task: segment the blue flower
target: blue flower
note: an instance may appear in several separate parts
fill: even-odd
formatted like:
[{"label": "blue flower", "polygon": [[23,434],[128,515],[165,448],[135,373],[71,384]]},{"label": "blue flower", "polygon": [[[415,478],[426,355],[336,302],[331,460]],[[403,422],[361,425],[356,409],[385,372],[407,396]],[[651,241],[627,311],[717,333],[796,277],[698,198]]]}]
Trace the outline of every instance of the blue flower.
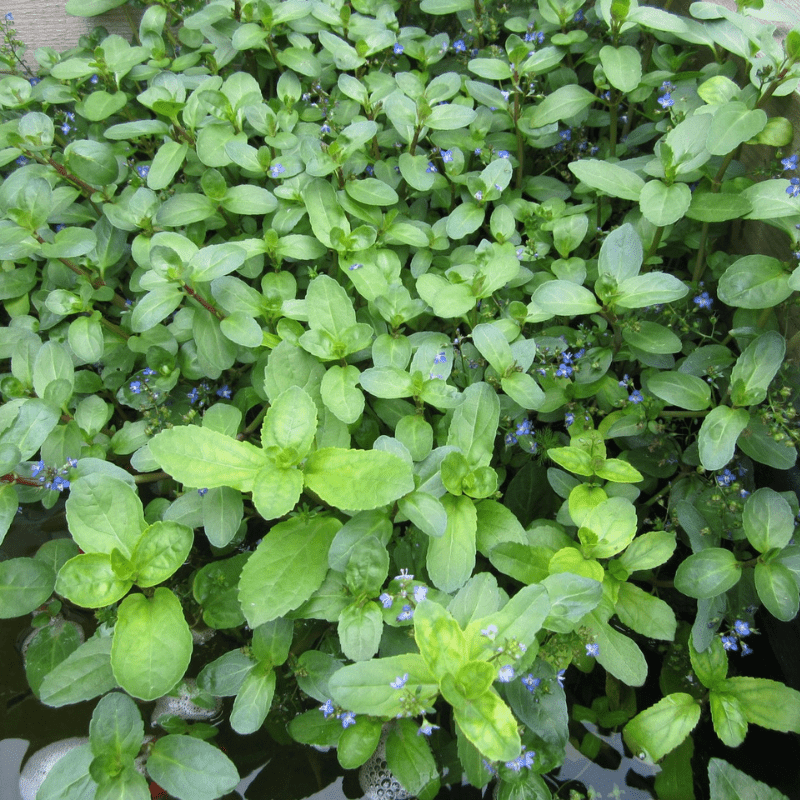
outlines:
[{"label": "blue flower", "polygon": [[592,657],[597,657],[599,654],[599,644],[595,643],[589,643],[585,645],[586,651],[586,655]]},{"label": "blue flower", "polygon": [[374,168],[372,165],[368,165],[365,167],[365,171],[368,176],[373,176],[374,174]]},{"label": "blue flower", "polygon": [[145,376],[152,376],[157,374],[156,370],[148,367],[143,370],[142,373]]},{"label": "blue flower", "polygon": [[9,22],[13,22],[13,16],[11,12],[7,12],[5,15],[5,20]]},{"label": "blue flower", "polygon": [[556,377],[569,377],[573,372],[573,368],[566,363],[561,363],[559,367],[555,374]]},{"label": "blue flower", "polygon": [[40,460],[32,467],[31,472],[32,477],[35,477],[47,468],[46,467],[44,460]]},{"label": "blue flower", "polygon": [[320,133],[323,134],[327,134],[331,133],[331,129],[329,125],[325,123],[320,126]]},{"label": "blue flower", "polygon": [[285,172],[285,167],[279,163],[274,165],[270,169],[270,177],[276,178]]},{"label": "blue flower", "polygon": [[503,665],[498,671],[498,680],[503,683],[507,683],[512,681],[515,676],[514,668],[510,665]]},{"label": "blue flower", "polygon": [[150,168],[148,165],[141,165],[136,168],[136,171],[140,178],[144,179],[148,176]]},{"label": "blue flower", "polygon": [[429,161],[426,169],[426,173],[438,173],[438,168],[433,164],[434,163]]},{"label": "blue flower", "polygon": [[52,488],[53,490],[61,492],[65,489],[69,488],[71,482],[59,476],[56,476],[53,481],[51,486],[48,488]]},{"label": "blue flower", "polygon": [[129,386],[131,393],[137,394],[141,393],[142,389],[142,382],[138,380],[130,382]]},{"label": "blue flower", "polygon": [[743,620],[737,619],[734,624],[734,628],[736,633],[741,637],[745,637],[751,634],[750,626],[748,622]]},{"label": "blue flower", "polygon": [[198,388],[194,387],[191,392],[187,394],[191,404],[194,404],[199,398]]},{"label": "blue flower", "polygon": [[483,194],[481,190],[477,190],[475,193],[475,199],[480,202],[483,198]]},{"label": "blue flower", "polygon": [[418,604],[424,601],[427,597],[428,589],[426,586],[419,585],[414,587],[413,593],[414,601]]},{"label": "blue flower", "polygon": [[61,126],[61,130],[64,135],[68,134],[72,129],[70,125],[66,122],[64,122]]},{"label": "blue flower", "polygon": [[378,598],[382,605],[386,609],[391,608],[393,601],[393,597],[387,593],[382,593]]},{"label": "blue flower", "polygon": [[356,724],[356,714],[351,711],[346,711],[339,716],[343,728],[347,728],[355,724]]},{"label": "blue flower", "polygon": [[332,700],[328,699],[323,705],[319,707],[319,710],[323,712],[325,720],[332,716],[335,712],[334,706]]},{"label": "blue flower", "polygon": [[390,683],[391,688],[398,689],[402,689],[406,684],[410,674],[406,672],[403,676],[398,676],[392,681]]},{"label": "blue flower", "polygon": [[559,132],[559,135],[562,141],[571,141],[571,137],[572,133],[571,129],[568,128],[563,131]]},{"label": "blue flower", "polygon": [[71,458],[67,458],[67,464],[69,467],[76,468],[78,464],[78,463],[77,459]]},{"label": "blue flower", "polygon": [[90,79],[90,83],[94,85],[96,85],[99,81],[99,77],[97,74],[93,74]]},{"label": "blue flower", "polygon": [[449,163],[453,161],[453,154],[452,150],[441,150],[441,156],[444,163]]},{"label": "blue flower", "polygon": [[628,400],[631,402],[637,404],[643,402],[643,396],[639,390],[635,390],[629,395]]},{"label": "blue flower", "polygon": [[737,639],[733,636],[722,636],[721,638],[723,645],[724,649],[728,651],[733,651],[738,650]]},{"label": "blue flower", "polygon": [[510,156],[509,151],[505,150],[498,150],[497,154],[499,158],[508,159]]},{"label": "blue flower", "polygon": [[480,631],[481,635],[493,640],[498,631],[497,625],[491,624],[484,629]]},{"label": "blue flower", "polygon": [[566,670],[567,669],[563,669],[559,671],[558,672],[556,678],[559,685],[563,688],[564,684],[564,678]]},{"label": "blue flower", "polygon": [[351,265],[348,267],[349,271],[354,271],[362,268],[364,264],[360,263],[355,263]]},{"label": "blue flower", "polygon": [[403,46],[399,43],[395,43],[393,47],[393,51],[395,55],[399,56],[399,55],[403,54],[404,50]]},{"label": "blue flower", "polygon": [[418,730],[418,735],[430,736],[434,730],[439,729],[440,726],[434,725],[429,722],[423,718],[420,726]]},{"label": "blue flower", "polygon": [[457,39],[453,44],[453,48],[455,52],[461,53],[466,52],[466,46],[463,40]]},{"label": "blue flower", "polygon": [[230,399],[232,395],[231,388],[226,384],[216,390],[216,394],[220,397],[224,399]]},{"label": "blue flower", "polygon": [[528,690],[529,692],[534,693],[541,683],[541,679],[533,676],[530,672],[529,674],[525,676],[520,680],[523,684]]},{"label": "blue flower", "polygon": [[674,106],[674,99],[672,98],[670,93],[667,93],[662,96],[658,98],[657,102],[665,109]]},{"label": "blue flower", "polygon": [[397,617],[397,621],[407,621],[413,618],[413,610],[410,605],[403,605],[401,613]]},{"label": "blue flower", "polygon": [[713,304],[713,300],[706,290],[699,295],[693,298],[693,302],[700,308],[710,309]]},{"label": "blue flower", "polygon": [[31,86],[35,86],[42,81],[41,80],[41,79],[37,77],[32,77],[28,79]]},{"label": "blue flower", "polygon": [[575,419],[575,415],[571,412],[567,412],[564,419],[566,427],[570,427],[574,423]]},{"label": "blue flower", "polygon": [[201,497],[206,495],[208,492],[208,488],[201,488],[197,490],[197,492]]},{"label": "blue flower", "polygon": [[796,170],[798,167],[798,154],[793,154],[786,158],[781,159],[781,163],[783,167],[784,171],[792,170]]},{"label": "blue flower", "polygon": [[402,581],[414,581],[414,575],[409,573],[407,568],[402,568],[399,575],[395,576],[393,580]]},{"label": "blue flower", "polygon": [[670,82],[672,81],[666,80],[661,84],[661,90],[668,93],[673,91],[677,87]]},{"label": "blue flower", "polygon": [[742,642],[741,645],[742,650],[741,651],[741,655],[744,656],[748,655],[752,653],[752,648],[747,645],[746,643]]},{"label": "blue flower", "polygon": [[578,9],[575,13],[573,19],[573,21],[578,22],[580,22],[584,20],[584,13],[582,9]]},{"label": "blue flower", "polygon": [[534,433],[531,423],[529,419],[526,418],[518,424],[515,431],[516,435],[533,435]]},{"label": "blue flower", "polygon": [[800,178],[794,177],[790,179],[790,186],[786,188],[786,193],[791,197],[796,197],[800,196]]},{"label": "blue flower", "polygon": [[475,148],[474,153],[474,155],[479,156],[480,156],[482,151],[481,148]]},{"label": "blue flower", "polygon": [[15,163],[20,166],[23,166],[29,163],[29,159],[23,155],[21,155],[16,159]]},{"label": "blue flower", "polygon": [[434,358],[434,364],[446,363],[447,359],[445,351],[440,351]]},{"label": "blue flower", "polygon": [[729,486],[733,483],[735,479],[735,475],[730,471],[732,470],[726,468],[720,475],[716,476],[716,480],[719,487],[725,487]]},{"label": "blue flower", "polygon": [[514,434],[509,432],[505,437],[504,441],[507,446],[512,446],[518,443],[518,439]]}]

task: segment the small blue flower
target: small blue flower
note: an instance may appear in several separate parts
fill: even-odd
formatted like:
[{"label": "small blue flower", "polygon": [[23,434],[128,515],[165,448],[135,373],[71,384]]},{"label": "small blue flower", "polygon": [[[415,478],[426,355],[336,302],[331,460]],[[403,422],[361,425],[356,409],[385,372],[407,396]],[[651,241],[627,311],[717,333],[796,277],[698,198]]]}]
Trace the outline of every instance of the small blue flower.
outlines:
[{"label": "small blue flower", "polygon": [[20,166],[24,166],[29,163],[29,159],[23,155],[21,155],[16,159],[15,163]]},{"label": "small blue flower", "polygon": [[643,402],[643,396],[639,390],[635,390],[629,395],[628,400],[633,403],[636,404]]},{"label": "small blue flower", "polygon": [[734,629],[737,634],[741,637],[745,637],[751,634],[750,626],[748,622],[743,620],[737,619],[734,624]]},{"label": "small blue flower", "polygon": [[41,79],[37,77],[32,77],[28,79],[31,86],[35,86],[42,81],[41,80]]},{"label": "small blue flower", "polygon": [[475,199],[480,202],[483,198],[483,193],[480,189],[475,192]]},{"label": "small blue flower", "polygon": [[327,134],[331,133],[331,129],[329,125],[325,123],[320,126],[320,133],[323,134]]},{"label": "small blue flower", "polygon": [[413,618],[413,610],[410,605],[403,605],[401,613],[397,617],[397,621],[407,621]]},{"label": "small blue flower", "polygon": [[332,716],[335,712],[334,706],[332,700],[328,699],[319,709],[324,714],[324,718],[327,719]]},{"label": "small blue flower", "polygon": [[99,81],[99,77],[97,74],[93,74],[90,79],[90,83],[94,85],[96,85]]},{"label": "small blue flower", "polygon": [[496,153],[499,158],[508,159],[510,156],[509,151],[505,150],[500,150]]},{"label": "small blue flower", "polygon": [[660,89],[663,91],[668,93],[673,91],[677,87],[669,81],[665,80],[661,85]]},{"label": "small blue flower", "polygon": [[463,40],[457,39],[453,44],[453,48],[455,52],[461,53],[466,52],[466,46]]},{"label": "small blue flower", "polygon": [[562,140],[566,142],[571,140],[572,133],[571,129],[567,128],[566,130],[559,132],[559,135]]},{"label": "small blue flower", "polygon": [[403,54],[404,50],[403,46],[399,43],[395,43],[393,47],[393,51],[395,55],[399,56],[399,55]]},{"label": "small blue flower", "polygon": [[752,648],[749,646],[744,642],[742,642],[741,645],[741,655],[744,656],[748,655],[752,653]]},{"label": "small blue flower", "polygon": [[434,358],[433,364],[437,364],[446,363],[447,359],[445,351],[440,351]]},{"label": "small blue flower", "polygon": [[64,122],[61,126],[61,130],[64,135],[68,134],[72,129],[70,125],[66,122]]},{"label": "small blue flower", "polygon": [[428,590],[426,586],[419,585],[414,587],[413,594],[414,601],[418,604],[425,600],[427,596]]},{"label": "small blue flower", "polygon": [[208,488],[201,488],[197,490],[198,493],[201,497],[206,495],[208,492]]},{"label": "small blue flower", "polygon": [[479,156],[481,155],[482,151],[482,149],[480,148],[475,148],[474,153],[474,155]]},{"label": "small blue flower", "polygon": [[719,487],[726,487],[731,485],[735,480],[735,475],[730,471],[732,470],[726,468],[720,475],[716,476],[716,480]]},{"label": "small blue flower", "polygon": [[426,169],[426,173],[438,173],[438,168],[433,164],[434,163],[429,161]]},{"label": "small blue flower", "polygon": [[393,604],[393,600],[392,596],[387,593],[382,593],[378,598],[382,605],[386,609],[391,608],[392,604]]},{"label": "small blue flower", "polygon": [[481,635],[493,640],[497,633],[498,629],[496,625],[490,624],[484,629],[480,631]]},{"label": "small blue flower", "polygon": [[564,684],[565,675],[566,669],[561,669],[563,670],[558,671],[556,678],[559,685],[563,688]]},{"label": "small blue flower", "polygon": [[525,676],[520,680],[523,684],[528,690],[529,692],[534,693],[541,683],[541,679],[533,676],[530,672],[529,674]]},{"label": "small blue flower", "polygon": [[69,488],[71,482],[59,476],[56,476],[53,480],[52,485],[48,488],[52,488],[53,490],[61,492],[65,489]]},{"label": "small blue flower", "polygon": [[35,477],[46,469],[45,461],[41,460],[32,467],[31,472],[32,477]]},{"label": "small blue flower", "polygon": [[573,368],[565,363],[561,363],[555,374],[556,377],[567,377],[571,376],[573,372]]},{"label": "small blue flower", "polygon": [[586,655],[592,657],[597,657],[599,654],[599,644],[595,643],[589,643],[585,645],[586,651]]},{"label": "small blue flower", "polygon": [[578,9],[575,13],[573,19],[573,21],[578,22],[580,22],[584,20],[584,13],[582,9]]},{"label": "small blue flower", "polygon": [[783,167],[784,171],[795,170],[798,168],[798,154],[792,154],[791,156],[781,159],[781,163]]},{"label": "small blue flower", "polygon": [[149,165],[141,165],[136,167],[136,171],[140,178],[146,179],[149,173],[150,169]]},{"label": "small blue flower", "polygon": [[452,150],[441,150],[441,156],[444,163],[449,163],[453,161],[453,154]]},{"label": "small blue flower", "polygon": [[526,418],[519,423],[518,422],[515,432],[516,435],[533,435],[534,431],[531,423],[529,419]]},{"label": "small blue flower", "polygon": [[143,369],[142,374],[147,377],[152,376],[157,374],[156,370],[148,367],[148,368]]},{"label": "small blue flower", "polygon": [[662,106],[662,108],[666,109],[674,105],[674,100],[669,92],[658,98],[657,102]]},{"label": "small blue flower", "polygon": [[790,186],[786,188],[786,193],[791,197],[796,197],[800,196],[800,178],[794,177],[790,179]]},{"label": "small blue flower", "polygon": [[741,489],[739,492],[740,498],[745,499],[750,495],[749,491],[745,489]]},{"label": "small blue flower", "polygon": [[397,689],[401,689],[405,686],[407,682],[410,674],[406,672],[403,676],[398,676],[392,681],[390,683],[391,688]]},{"label": "small blue flower", "polygon": [[232,393],[230,387],[226,384],[216,390],[216,394],[223,399],[231,399]]},{"label": "small blue flower", "polygon": [[9,22],[13,22],[13,16],[11,12],[7,12],[5,15],[5,20]]},{"label": "small blue flower", "polygon": [[191,392],[187,394],[191,404],[194,404],[199,398],[198,388],[194,387]]},{"label": "small blue flower", "polygon": [[67,458],[67,464],[69,467],[76,468],[78,464],[78,460],[74,458]]},{"label": "small blue flower", "polygon": [[274,165],[270,169],[270,177],[276,178],[285,172],[285,167],[279,163]]},{"label": "small blue flower", "polygon": [[356,714],[351,711],[346,711],[339,716],[343,728],[347,728],[355,724],[356,724]]},{"label": "small blue flower", "polygon": [[507,683],[512,681],[515,676],[514,668],[510,665],[503,665],[498,671],[498,680],[503,683]]},{"label": "small blue flower", "polygon": [[733,636],[722,636],[721,638],[723,646],[726,651],[734,651],[738,650],[737,639]]},{"label": "small blue flower", "polygon": [[402,568],[399,575],[395,576],[393,580],[402,581],[414,581],[414,575],[409,573],[407,568]]},{"label": "small blue flower", "polygon": [[354,271],[362,268],[364,264],[360,263],[355,263],[351,265],[348,267],[349,271]]},{"label": "small blue flower", "polygon": [[131,393],[137,394],[141,393],[142,389],[142,382],[138,380],[130,382],[129,386]]},{"label": "small blue flower", "polygon": [[509,432],[505,437],[504,441],[507,446],[512,446],[518,443],[518,439],[514,434]]},{"label": "small blue flower", "polygon": [[374,174],[374,168],[372,165],[368,165],[365,167],[365,171],[368,176],[373,176]]},{"label": "small blue flower", "polygon": [[693,298],[693,302],[700,308],[710,309],[713,304],[713,300],[706,290],[699,295]]},{"label": "small blue flower", "polygon": [[434,725],[429,722],[423,718],[420,726],[418,730],[417,735],[430,736],[434,730],[439,729],[440,726]]}]

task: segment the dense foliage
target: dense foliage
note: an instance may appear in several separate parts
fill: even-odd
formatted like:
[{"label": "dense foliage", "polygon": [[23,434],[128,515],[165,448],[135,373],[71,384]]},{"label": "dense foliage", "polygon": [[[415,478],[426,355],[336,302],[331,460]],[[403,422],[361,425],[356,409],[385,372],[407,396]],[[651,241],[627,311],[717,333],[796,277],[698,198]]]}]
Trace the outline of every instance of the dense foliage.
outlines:
[{"label": "dense foliage", "polygon": [[[0,515],[5,533],[22,503],[64,504],[70,536],[49,542],[32,557],[0,561],[0,617],[33,615],[37,631],[25,659],[33,690],[44,704],[60,706],[98,697],[89,743],[62,758],[38,795],[43,800],[149,796],[135,764],[144,732],[138,707],[197,677],[200,704],[232,696],[228,722],[238,734],[257,731],[270,713],[299,743],[335,747],[342,767],[356,769],[371,756],[384,732],[388,766],[410,793],[432,800],[443,779],[482,787],[498,777],[500,800],[551,797],[549,774],[563,762],[570,718],[620,728],[637,757],[660,762],[659,797],[681,799],[692,784],[691,735],[704,713],[725,745],[739,746],[751,724],[800,734],[800,695],[780,682],[741,675],[759,613],[790,621],[798,612],[800,547],[793,542],[798,499],[755,482],[758,464],[786,470],[795,464],[797,378],[786,348],[800,275],[800,181],[789,121],[766,113],[770,97],[791,94],[800,79],[800,32],[781,46],[754,13],[695,2],[690,19],[625,0],[483,3],[479,0],[213,0],[188,7],[150,1],[133,43],[99,30],[68,53],[39,49],[40,74],[25,75],[9,17],[5,19],[7,76],[0,81],[0,294],[6,317],[0,336]],[[204,739],[214,729],[171,719],[167,735],[145,746],[149,776],[180,799],[213,800],[239,780],[229,758]],[[564,686],[603,670],[606,690],[591,707],[567,706]],[[753,219],[771,225],[782,258],[748,251],[742,232]],[[710,770],[713,797],[732,798],[750,780],[718,760]],[[648,678],[647,652],[657,656],[663,700],[643,708],[632,690]],[[59,621],[62,606],[95,610],[87,642]],[[67,9],[88,16],[121,5],[121,0],[69,0]],[[205,650],[197,643],[210,629],[220,632]]]}]

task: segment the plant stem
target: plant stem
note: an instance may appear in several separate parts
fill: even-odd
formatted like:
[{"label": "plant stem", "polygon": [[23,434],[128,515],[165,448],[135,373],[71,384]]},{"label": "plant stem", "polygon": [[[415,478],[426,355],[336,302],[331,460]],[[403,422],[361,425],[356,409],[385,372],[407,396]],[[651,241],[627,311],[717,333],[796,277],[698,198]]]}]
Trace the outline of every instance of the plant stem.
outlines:
[{"label": "plant stem", "polygon": [[214,306],[202,297],[193,289],[188,284],[184,284],[183,287],[187,294],[188,294],[199,303],[207,310],[220,320],[225,319],[225,315]]},{"label": "plant stem", "polygon": [[162,471],[152,473],[138,474],[133,477],[136,484],[152,483],[161,480],[171,478],[169,474]]}]

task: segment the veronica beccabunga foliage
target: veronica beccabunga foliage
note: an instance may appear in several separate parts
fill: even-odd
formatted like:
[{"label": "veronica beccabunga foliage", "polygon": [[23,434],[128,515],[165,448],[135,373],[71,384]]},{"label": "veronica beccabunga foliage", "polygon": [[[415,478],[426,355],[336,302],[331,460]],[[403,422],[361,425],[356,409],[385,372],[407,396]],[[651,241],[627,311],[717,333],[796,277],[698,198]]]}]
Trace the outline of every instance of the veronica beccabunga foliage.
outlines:
[{"label": "veronica beccabunga foliage", "polygon": [[[335,748],[342,767],[356,769],[383,747],[389,768],[406,790],[426,800],[455,775],[481,788],[498,779],[500,797],[549,797],[568,739],[571,684],[641,687],[649,677],[645,650],[658,654],[666,695],[648,709],[607,697],[598,721],[620,727],[637,756],[661,762],[666,782],[683,763],[669,756],[708,714],[725,745],[741,744],[750,724],[800,733],[800,694],[777,681],[749,677],[743,655],[758,658],[758,614],[790,621],[798,612],[797,498],[757,483],[756,467],[793,468],[798,441],[795,306],[800,282],[800,197],[791,123],[770,112],[770,100],[793,92],[800,77],[800,32],[777,44],[771,27],[749,14],[698,4],[698,20],[627,2],[579,2],[220,0],[184,5],[149,1],[131,41],[98,29],[70,51],[37,50],[38,74],[25,73],[8,19],[0,95],[0,290],[5,326],[0,332],[0,520],[5,535],[20,504],[65,502],[69,536],[34,556],[0,561],[0,617],[34,614],[40,629],[29,662],[40,701],[56,707],[100,696],[89,743],[64,762],[83,799],[147,787],[134,765],[143,732],[135,701],[159,699],[189,677],[206,699],[235,698],[223,724],[251,734],[272,714],[299,743]],[[219,798],[239,781],[232,761],[200,736],[175,721],[167,736],[145,745],[147,775],[178,797]],[[88,639],[56,643],[51,629],[64,603],[83,616]],[[757,221],[772,227],[775,252],[753,253],[742,232]],[[68,9],[88,16],[121,5],[120,0],[69,0]],[[194,647],[216,632],[197,675],[187,675]],[[53,779],[38,796],[69,800]]]}]

